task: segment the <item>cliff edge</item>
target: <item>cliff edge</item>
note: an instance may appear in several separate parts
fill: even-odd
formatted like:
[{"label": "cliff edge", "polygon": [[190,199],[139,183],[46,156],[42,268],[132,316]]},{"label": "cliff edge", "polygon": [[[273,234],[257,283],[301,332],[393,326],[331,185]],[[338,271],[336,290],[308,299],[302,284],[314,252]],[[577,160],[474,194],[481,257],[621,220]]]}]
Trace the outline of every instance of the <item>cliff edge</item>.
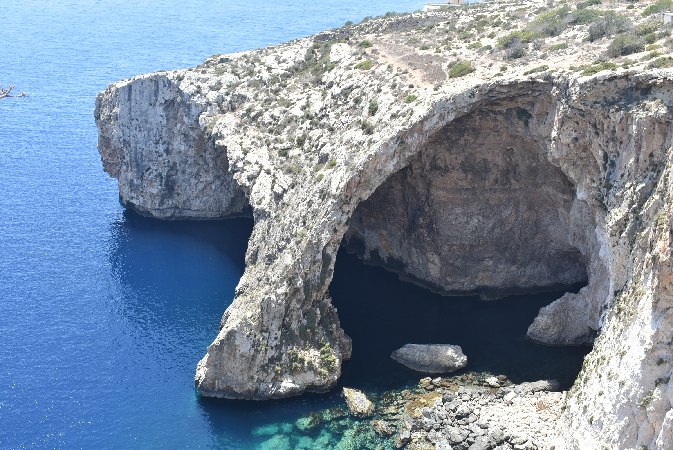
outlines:
[{"label": "cliff edge", "polygon": [[204,396],[253,399],[277,398],[333,388],[353,344],[341,328],[328,292],[338,248],[343,244],[367,260],[398,272],[400,276],[443,293],[474,292],[489,300],[510,293],[583,283],[587,286],[543,308],[528,330],[529,338],[548,344],[594,344],[575,384],[567,394],[558,432],[568,447],[670,448],[673,441],[673,280],[671,262],[671,220],[673,212],[673,67],[671,28],[664,26],[655,5],[614,2],[607,9],[593,1],[549,7],[547,2],[524,0],[475,4],[446,11],[382,17],[257,51],[213,56],[196,68],[145,75],[113,84],[97,97],[95,115],[99,131],[99,148],[105,170],[119,181],[120,200],[141,213],[160,218],[213,218],[251,213],[255,223],[246,254],[246,268],[218,334],[196,369],[196,388]]}]

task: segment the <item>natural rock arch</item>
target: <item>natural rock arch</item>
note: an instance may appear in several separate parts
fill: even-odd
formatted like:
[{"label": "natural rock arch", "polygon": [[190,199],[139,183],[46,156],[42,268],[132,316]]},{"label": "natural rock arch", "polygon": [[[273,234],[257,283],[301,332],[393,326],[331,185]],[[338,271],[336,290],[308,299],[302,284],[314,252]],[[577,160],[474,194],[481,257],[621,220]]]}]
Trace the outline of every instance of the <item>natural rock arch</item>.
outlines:
[{"label": "natural rock arch", "polygon": [[[623,252],[623,242],[609,241],[608,234],[619,232],[607,229],[604,223],[611,206],[625,199],[614,186],[606,186],[606,180],[614,180],[616,169],[623,170],[619,188],[630,189],[629,179],[652,178],[652,166],[629,167],[628,161],[653,153],[650,164],[662,170],[671,133],[667,107],[651,104],[647,79],[617,78],[600,82],[588,96],[586,85],[572,87],[547,83],[526,83],[471,89],[435,105],[423,119],[374,151],[336,184],[319,209],[304,209],[304,214],[311,214],[315,224],[289,259],[284,259],[286,241],[278,236],[294,236],[296,231],[285,228],[292,223],[284,218],[280,228],[272,215],[263,217],[257,224],[252,241],[272,238],[274,258],[261,248],[253,249],[248,262],[252,268],[264,261],[265,272],[283,276],[269,283],[276,291],[252,292],[251,281],[262,272],[246,271],[237,292],[237,298],[225,315],[221,332],[197,370],[197,386],[204,395],[251,398],[280,397],[306,391],[322,391],[338,380],[340,360],[349,356],[350,342],[341,329],[327,293],[336,253],[355,208],[368,197],[390,176],[406,166],[432,136],[456,118],[501,102],[512,102],[512,108],[531,112],[530,127],[546,127],[545,152],[550,161],[561,168],[576,189],[576,198],[584,202],[575,207],[579,215],[589,213],[599,225],[588,229],[585,253],[589,283],[579,294],[569,294],[543,310],[532,328],[538,339],[554,343],[586,342],[606,320],[616,285],[628,285],[630,263],[622,260],[607,267],[612,252]],[[606,114],[605,107],[615,96],[624,97],[627,90],[632,101],[619,113]],[[658,130],[652,137],[643,136],[635,124],[644,119]],[[652,193],[654,179],[650,181],[647,191],[627,201],[641,206]],[[578,423],[582,415],[568,414],[565,419],[586,430],[587,425]],[[590,362],[606,356],[600,346],[586,359]],[[633,392],[643,379],[635,375],[627,381]],[[612,436],[621,440],[630,433],[628,424]],[[587,400],[573,398],[569,402],[575,412]],[[579,379],[579,383],[601,382],[586,375],[586,368]],[[660,112],[640,117],[637,111],[653,109]],[[604,411],[608,417],[619,417],[616,411]],[[583,389],[596,395],[597,389],[590,386]],[[533,103],[522,109],[521,101]],[[540,331],[549,328],[552,337]],[[623,133],[622,141],[613,137]]]},{"label": "natural rock arch", "polygon": [[[246,157],[239,140],[240,122],[228,115],[217,122],[211,130],[199,119],[201,133],[194,126],[199,112],[192,113],[182,137],[198,135],[212,143],[212,154],[227,158],[227,184],[238,199],[243,195],[249,199],[256,223],[246,257],[246,270],[236,291],[236,298],[223,317],[221,331],[197,368],[196,387],[203,395],[263,400],[333,387],[340,375],[340,361],[348,357],[351,343],[341,329],[327,292],[335,256],[356,208],[390,177],[411,164],[435,134],[461,118],[480,111],[496,111],[499,104],[511,120],[521,120],[544,150],[545,158],[559,168],[574,187],[577,214],[595,221],[578,228],[577,243],[585,239],[584,255],[589,284],[578,294],[569,294],[543,309],[531,328],[557,343],[588,339],[587,329],[601,331],[569,396],[561,430],[570,443],[634,447],[641,444],[660,447],[673,440],[672,383],[673,280],[671,254],[673,95],[670,79],[656,74],[598,76],[568,83],[567,79],[521,80],[467,86],[450,94],[431,95],[415,108],[407,123],[410,126],[391,128],[391,136],[381,138],[366,149],[344,148],[329,178],[319,179],[309,171],[284,176],[272,165]],[[134,110],[129,86],[133,85],[149,98],[158,91],[152,76],[114,85],[96,104],[105,167],[131,160],[151,147],[145,141],[171,142],[171,136],[151,134],[163,130],[164,118],[148,123],[151,136],[133,134],[136,120],[147,120],[158,105],[146,101],[150,110]],[[128,185],[120,192],[143,203],[144,185]],[[172,152],[173,147],[165,147],[168,156],[189,158],[188,152]],[[218,217],[231,212],[210,209],[210,199],[204,199],[209,216],[214,210]],[[164,80],[175,75],[155,75],[161,93]],[[189,195],[178,188],[175,199],[187,199]],[[190,141],[178,140],[184,151],[191,147]],[[148,198],[147,213],[152,214],[154,198]],[[208,165],[199,167],[206,176]]]}]

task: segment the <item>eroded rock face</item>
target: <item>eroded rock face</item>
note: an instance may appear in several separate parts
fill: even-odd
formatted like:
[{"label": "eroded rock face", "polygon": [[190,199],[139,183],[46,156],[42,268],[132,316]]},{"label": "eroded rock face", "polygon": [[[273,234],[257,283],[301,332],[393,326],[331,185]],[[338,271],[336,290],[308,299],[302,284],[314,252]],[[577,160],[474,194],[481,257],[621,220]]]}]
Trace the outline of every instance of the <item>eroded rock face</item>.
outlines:
[{"label": "eroded rock face", "polygon": [[586,282],[587,241],[593,239],[593,219],[576,195],[573,186],[560,169],[552,164],[545,155],[545,141],[550,135],[556,105],[547,93],[537,91],[537,97],[519,97],[495,101],[476,111],[458,119],[435,133],[407,167],[393,175],[356,209],[345,237],[349,247],[371,262],[381,263],[406,278],[444,293],[478,292],[485,300],[519,292],[536,291]]},{"label": "eroded rock face", "polygon": [[[671,262],[673,139],[673,75],[670,70],[619,69],[585,78],[563,67],[600,58],[608,39],[545,57],[545,64],[561,71],[524,75],[539,65],[537,49],[505,74],[495,72],[504,60],[503,52],[483,53],[456,42],[478,70],[456,81],[445,78],[450,53],[420,53],[401,31],[417,29],[417,39],[444,39],[452,24],[468,24],[473,11],[502,15],[501,3],[491,2],[445,13],[388,18],[249,53],[212,57],[198,69],[149,75],[113,85],[96,99],[99,146],[106,171],[119,179],[121,199],[142,212],[159,217],[219,217],[241,212],[248,198],[255,224],[246,255],[246,268],[218,334],[198,366],[194,383],[201,395],[264,400],[333,388],[352,347],[328,295],[337,250],[348,230],[349,242],[360,239],[365,257],[374,254],[404,275],[443,291],[476,290],[488,296],[494,291],[570,283],[588,277],[588,284],[577,294],[568,294],[542,310],[528,331],[533,339],[552,344],[588,343],[598,336],[575,385],[569,393],[558,431],[570,448],[634,447],[665,448],[673,439],[673,357],[673,274]],[[547,6],[544,2],[528,1],[526,12]],[[471,270],[452,265],[446,251]],[[374,43],[365,49],[357,43],[366,38]],[[578,43],[577,35],[558,37]],[[376,199],[388,202],[393,216]],[[461,190],[473,190],[472,202]],[[402,229],[409,243],[397,236]]]},{"label": "eroded rock face", "polygon": [[394,360],[416,371],[427,373],[447,373],[455,371],[465,367],[468,361],[467,357],[463,353],[461,347],[456,345],[442,344],[407,344],[391,353],[391,358]]},{"label": "eroded rock face", "polygon": [[94,116],[99,130],[99,149],[104,169],[112,176],[118,179],[120,200],[127,206],[142,214],[164,219],[183,219],[187,218],[208,219],[250,214],[247,199],[229,171],[226,149],[215,147],[197,121],[204,110],[203,105],[183,92],[176,80],[163,74],[152,74],[112,85],[104,94],[97,97]]}]

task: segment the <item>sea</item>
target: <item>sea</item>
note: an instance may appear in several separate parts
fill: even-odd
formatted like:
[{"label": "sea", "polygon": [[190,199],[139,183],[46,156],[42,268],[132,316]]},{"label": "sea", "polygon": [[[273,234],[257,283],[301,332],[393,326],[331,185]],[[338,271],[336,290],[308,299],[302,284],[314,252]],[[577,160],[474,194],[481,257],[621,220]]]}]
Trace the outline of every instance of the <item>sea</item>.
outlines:
[{"label": "sea", "polygon": [[[344,405],[338,390],[272,402],[229,401],[200,398],[193,387],[194,368],[217,333],[220,316],[229,304],[244,267],[244,254],[253,223],[248,218],[219,221],[160,221],[136,215],[119,205],[116,181],[102,171],[93,116],[95,96],[112,82],[146,72],[195,66],[211,55],[263,47],[391,11],[406,12],[422,8],[418,0],[297,0],[290,2],[222,0],[23,0],[2,2],[0,26],[0,85],[29,93],[27,97],[0,99],[0,448],[130,449],[175,448],[270,449],[313,448],[390,448],[390,442],[372,440],[370,445],[354,440],[349,423],[329,428],[329,415],[318,428],[298,427],[298,419]],[[525,330],[539,309],[562,293],[523,296],[487,303],[471,297],[442,297],[404,282],[383,269],[364,265],[356,258],[341,250],[330,289],[346,332],[353,338],[353,359],[345,364],[340,385],[359,388],[374,396],[417,384],[420,376],[389,359],[390,351],[408,342],[442,342],[462,345],[470,360],[468,370],[506,375],[515,382],[555,376],[568,387],[579,370],[586,349],[537,346],[525,340]]]}]

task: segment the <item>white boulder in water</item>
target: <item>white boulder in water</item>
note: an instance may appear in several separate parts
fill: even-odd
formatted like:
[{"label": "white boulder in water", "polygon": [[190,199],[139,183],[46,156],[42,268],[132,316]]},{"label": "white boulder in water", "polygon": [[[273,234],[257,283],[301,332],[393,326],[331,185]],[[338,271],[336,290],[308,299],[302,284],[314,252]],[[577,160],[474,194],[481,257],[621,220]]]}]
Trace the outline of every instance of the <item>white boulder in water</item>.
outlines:
[{"label": "white boulder in water", "polygon": [[464,355],[460,346],[447,344],[407,344],[391,353],[391,358],[400,363],[416,371],[427,373],[443,373],[452,372],[467,366],[467,357]]},{"label": "white boulder in water", "polygon": [[368,399],[364,393],[358,390],[344,387],[343,392],[346,402],[348,408],[353,415],[357,417],[367,417],[372,415],[374,411],[374,404]]}]

